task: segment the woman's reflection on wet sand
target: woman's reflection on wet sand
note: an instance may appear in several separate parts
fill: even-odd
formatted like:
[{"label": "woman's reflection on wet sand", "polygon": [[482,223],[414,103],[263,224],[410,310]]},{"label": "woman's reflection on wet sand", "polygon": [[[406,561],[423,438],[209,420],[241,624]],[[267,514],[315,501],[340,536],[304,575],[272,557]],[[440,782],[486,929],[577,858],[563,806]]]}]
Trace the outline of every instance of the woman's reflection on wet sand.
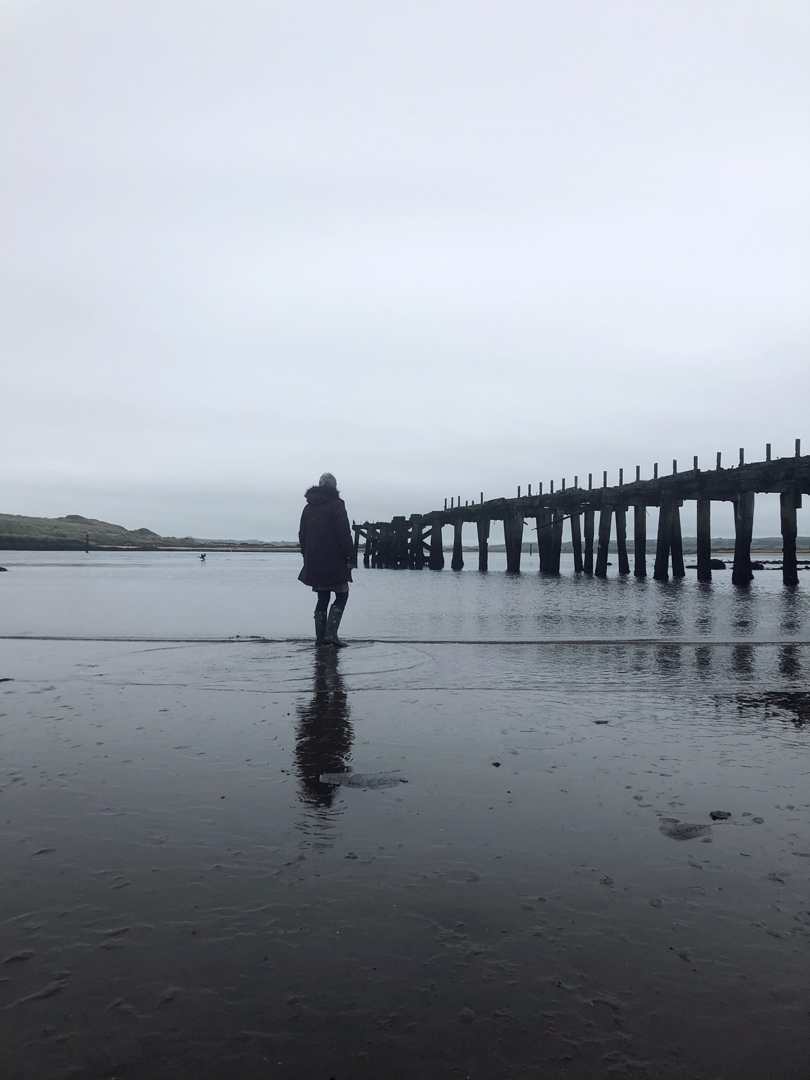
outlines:
[{"label": "woman's reflection on wet sand", "polygon": [[300,782],[299,799],[304,806],[314,809],[316,818],[326,821],[336,813],[333,804],[337,790],[334,786],[319,782],[321,774],[347,771],[353,738],[348,697],[339,668],[340,658],[338,649],[322,648],[316,651],[313,676],[313,693],[308,703],[297,706],[298,720],[295,754],[295,767]]}]

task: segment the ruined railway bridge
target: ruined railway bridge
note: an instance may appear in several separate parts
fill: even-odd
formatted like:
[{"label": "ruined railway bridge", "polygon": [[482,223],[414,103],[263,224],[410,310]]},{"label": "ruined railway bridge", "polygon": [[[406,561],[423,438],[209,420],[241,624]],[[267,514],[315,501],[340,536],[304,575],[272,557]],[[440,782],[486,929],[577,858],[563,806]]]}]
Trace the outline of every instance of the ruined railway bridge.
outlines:
[{"label": "ruined railway bridge", "polygon": [[680,507],[689,499],[697,502],[697,580],[711,581],[711,502],[734,503],[735,541],[732,582],[743,585],[752,580],[751,551],[756,493],[779,493],[780,501],[784,584],[798,584],[796,511],[805,495],[810,495],[810,456],[801,457],[801,444],[797,438],[794,457],[771,458],[771,444],[767,444],[765,461],[747,464],[741,448],[738,466],[723,469],[719,452],[714,470],[701,470],[695,456],[692,469],[680,472],[674,460],[671,475],[661,476],[655,464],[653,478],[642,481],[638,465],[634,481],[625,483],[622,469],[616,486],[608,486],[608,473],[603,473],[602,487],[593,487],[593,474],[589,474],[587,488],[579,486],[577,476],[570,488],[563,479],[559,489],[544,493],[540,483],[537,492],[505,498],[461,504],[453,498],[442,510],[393,518],[390,522],[353,523],[356,556],[364,539],[363,563],[367,567],[429,569],[444,569],[443,527],[450,525],[454,531],[451,569],[463,569],[462,530],[464,523],[474,523],[478,531],[478,569],[487,571],[490,524],[495,519],[503,522],[508,572],[519,572],[526,519],[535,519],[541,573],[559,574],[564,522],[569,522],[575,572],[607,577],[609,544],[613,532],[618,554],[618,574],[630,574],[627,538],[627,511],[633,509],[633,575],[647,577],[647,507],[659,507],[659,516],[653,578],[660,581],[685,576],[681,535]]}]

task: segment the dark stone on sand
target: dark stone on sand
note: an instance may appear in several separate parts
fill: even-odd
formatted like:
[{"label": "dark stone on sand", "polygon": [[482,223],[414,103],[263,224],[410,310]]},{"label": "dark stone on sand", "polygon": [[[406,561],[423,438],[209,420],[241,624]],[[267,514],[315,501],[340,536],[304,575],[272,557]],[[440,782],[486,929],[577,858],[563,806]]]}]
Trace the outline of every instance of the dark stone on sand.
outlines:
[{"label": "dark stone on sand", "polygon": [[730,819],[732,816],[731,812],[720,810],[717,810],[710,812],[710,818],[715,821],[724,820]]},{"label": "dark stone on sand", "polygon": [[0,566],[0,572],[7,572],[7,568]]},{"label": "dark stone on sand", "polygon": [[501,765],[501,763],[496,761],[491,764],[495,767],[500,767]]},{"label": "dark stone on sand", "polygon": [[752,561],[750,564],[750,570],[766,570],[765,564],[759,561]]},{"label": "dark stone on sand", "polygon": [[715,558],[711,559],[709,564],[711,569],[726,569],[726,563],[722,560]]}]

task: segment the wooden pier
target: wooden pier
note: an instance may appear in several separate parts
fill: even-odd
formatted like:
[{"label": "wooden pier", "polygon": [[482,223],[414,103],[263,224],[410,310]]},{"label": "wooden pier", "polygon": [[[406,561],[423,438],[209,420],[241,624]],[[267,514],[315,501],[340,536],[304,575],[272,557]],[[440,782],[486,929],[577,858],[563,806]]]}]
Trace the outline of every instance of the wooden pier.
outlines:
[{"label": "wooden pier", "polygon": [[714,470],[700,470],[696,456],[691,470],[679,471],[675,460],[670,475],[661,476],[656,463],[652,479],[642,480],[637,466],[635,480],[626,484],[620,469],[618,485],[609,487],[606,472],[599,487],[594,487],[591,473],[587,488],[579,486],[576,476],[572,488],[563,480],[559,490],[530,492],[510,498],[464,503],[454,498],[441,510],[393,518],[390,522],[353,523],[356,556],[364,540],[363,563],[368,567],[442,570],[444,566],[443,528],[453,526],[452,570],[463,569],[462,529],[465,523],[474,523],[477,529],[479,570],[487,571],[490,523],[502,520],[508,572],[519,572],[527,519],[534,522],[541,573],[559,575],[564,525],[568,523],[573,550],[574,572],[606,577],[611,537],[616,541],[619,575],[631,574],[627,542],[627,510],[633,508],[633,575],[647,577],[647,507],[660,508],[652,577],[661,581],[685,576],[680,511],[685,501],[696,501],[698,581],[711,581],[711,503],[730,502],[734,505],[735,541],[732,582],[743,586],[752,579],[751,554],[756,493],[780,493],[784,584],[798,584],[796,510],[801,507],[803,495],[810,495],[810,456],[801,456],[800,440],[796,440],[794,456],[772,459],[769,443],[764,461],[747,464],[742,448],[737,466],[723,469],[719,453]]}]

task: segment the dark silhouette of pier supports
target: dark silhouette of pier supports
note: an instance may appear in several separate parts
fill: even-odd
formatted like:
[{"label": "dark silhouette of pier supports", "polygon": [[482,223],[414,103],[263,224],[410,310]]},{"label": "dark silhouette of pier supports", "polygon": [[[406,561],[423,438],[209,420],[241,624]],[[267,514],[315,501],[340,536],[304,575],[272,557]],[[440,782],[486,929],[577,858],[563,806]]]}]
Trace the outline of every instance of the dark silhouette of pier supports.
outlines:
[{"label": "dark silhouette of pier supports", "polygon": [[753,578],[750,553],[753,529],[755,498],[755,492],[742,492],[735,500],[734,512],[735,534],[735,542],[734,559],[732,571],[732,583],[737,585],[748,584]]},{"label": "dark silhouette of pier supports", "polygon": [[646,544],[647,540],[646,517],[647,510],[645,504],[634,504],[634,577],[643,578],[647,576],[646,561]]},{"label": "dark silhouette of pier supports", "polygon": [[[685,576],[680,510],[686,500],[697,504],[697,568],[699,582],[711,581],[711,502],[732,502],[735,510],[735,549],[732,582],[743,587],[751,581],[751,546],[756,492],[780,493],[784,584],[798,584],[796,512],[804,494],[810,494],[810,456],[802,456],[798,441],[794,456],[774,458],[768,443],[764,462],[747,462],[741,450],[739,464],[723,470],[719,454],[716,469],[699,470],[697,457],[691,470],[679,472],[674,461],[671,475],[661,476],[654,465],[651,479],[643,480],[638,466],[634,482],[624,484],[624,471],[619,469],[619,484],[609,488],[605,473],[602,486],[594,489],[590,473],[587,488],[562,482],[557,490],[552,482],[544,495],[542,484],[516,497],[466,502],[454,497],[439,510],[360,525],[353,522],[355,558],[359,556],[360,539],[364,537],[363,563],[367,566],[393,568],[443,568],[442,528],[450,524],[454,536],[452,566],[459,571],[463,566],[462,525],[475,523],[478,535],[478,569],[487,571],[491,521],[503,521],[507,568],[514,573],[520,569],[524,517],[536,518],[540,572],[556,575],[560,572],[563,522],[570,519],[574,572],[607,577],[613,515],[616,519],[615,545],[619,575],[630,574],[627,541],[627,508],[633,506],[634,575],[639,578],[646,577],[647,508],[654,505],[660,509],[653,576],[658,580]],[[594,552],[595,513],[599,512],[598,547]]]},{"label": "dark silhouette of pier supports", "polygon": [[463,520],[457,518],[454,524],[454,533],[453,550],[451,562],[451,569],[455,571],[461,571],[464,565],[462,539]]},{"label": "dark silhouette of pier supports", "polygon": [[443,570],[445,563],[443,550],[442,527],[439,522],[433,521],[431,528],[429,545],[428,566],[430,570]]},{"label": "dark silhouette of pier supports", "polygon": [[594,520],[595,512],[591,509],[586,509],[583,516],[584,549],[583,570],[585,574],[592,575],[594,571]]},{"label": "dark silhouette of pier supports", "polygon": [[670,548],[673,578],[685,578],[680,512],[680,503],[676,501],[673,505],[671,520]]},{"label": "dark silhouette of pier supports", "polygon": [[509,513],[504,516],[503,523],[506,553],[507,571],[512,572],[519,572],[521,559],[523,535],[524,519],[522,513]]},{"label": "dark silhouette of pier supports", "polygon": [[553,575],[558,576],[560,572],[561,553],[564,516],[562,510],[555,509],[552,513],[551,536],[549,563],[549,568],[548,572]]},{"label": "dark silhouette of pier supports", "polygon": [[711,501],[704,499],[698,499],[696,515],[697,549],[697,581],[710,582],[712,578],[711,563]]},{"label": "dark silhouette of pier supports", "polygon": [[626,507],[618,505],[615,509],[616,537],[618,560],[618,571],[620,575],[629,575],[630,569],[627,551],[626,534]]},{"label": "dark silhouette of pier supports", "polygon": [[546,573],[551,572],[553,544],[552,528],[553,524],[552,511],[542,506],[536,515],[537,537],[539,568],[541,572]]},{"label": "dark silhouette of pier supports", "polygon": [[421,515],[411,515],[410,522],[410,541],[409,564],[412,569],[420,569],[424,568],[425,558],[424,533]]},{"label": "dark silhouette of pier supports", "polygon": [[781,531],[783,543],[783,583],[787,585],[798,585],[798,576],[796,550],[797,525],[796,514],[797,505],[800,505],[801,494],[797,497],[795,489],[792,485],[788,490],[780,493],[780,509]]},{"label": "dark silhouette of pier supports", "polygon": [[488,571],[488,545],[490,529],[490,522],[489,518],[478,518],[476,522],[478,538],[478,546],[479,550],[478,567],[479,571]]},{"label": "dark silhouette of pier supports", "polygon": [[583,570],[583,559],[580,514],[574,513],[570,517],[571,534],[574,568],[575,573],[581,573]]},{"label": "dark silhouette of pier supports", "polygon": [[667,497],[662,499],[660,507],[654,573],[654,580],[667,581],[669,577],[670,555],[672,564],[672,573],[675,578],[685,577],[679,505],[679,500]]},{"label": "dark silhouette of pier supports", "polygon": [[610,504],[603,504],[600,512],[595,576],[603,578],[607,576],[607,570],[613,508]]},{"label": "dark silhouette of pier supports", "polygon": [[656,581],[669,581],[669,560],[673,514],[675,510],[675,505],[672,499],[663,499],[660,504],[655,559],[653,576]]}]

